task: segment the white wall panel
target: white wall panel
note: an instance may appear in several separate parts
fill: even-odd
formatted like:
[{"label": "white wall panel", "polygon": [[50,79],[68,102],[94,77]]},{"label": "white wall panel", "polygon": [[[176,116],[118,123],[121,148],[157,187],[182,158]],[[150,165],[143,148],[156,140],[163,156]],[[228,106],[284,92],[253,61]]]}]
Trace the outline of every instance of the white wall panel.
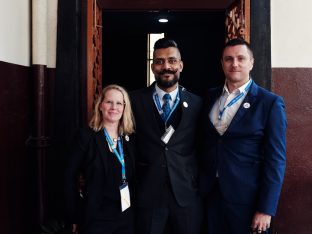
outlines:
[{"label": "white wall panel", "polygon": [[30,0],[0,0],[0,61],[21,65],[28,66],[30,65],[30,4]]},{"label": "white wall panel", "polygon": [[271,33],[272,67],[303,67],[307,68],[312,67],[312,28],[311,24],[312,20],[312,0],[271,0]]}]

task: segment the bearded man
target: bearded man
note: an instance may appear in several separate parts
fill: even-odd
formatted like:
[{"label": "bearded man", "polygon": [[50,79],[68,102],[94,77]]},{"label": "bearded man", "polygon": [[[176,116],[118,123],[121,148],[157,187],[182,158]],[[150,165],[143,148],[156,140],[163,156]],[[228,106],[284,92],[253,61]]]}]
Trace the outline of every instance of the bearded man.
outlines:
[{"label": "bearded man", "polygon": [[178,85],[183,66],[179,49],[176,42],[165,37],[155,42],[154,48],[152,68],[156,81],[149,87],[131,93],[131,98],[136,125],[137,152],[136,159],[136,177],[137,181],[136,194],[137,216],[136,234],[163,234],[166,226],[170,228],[170,233],[177,234],[199,234],[202,217],[201,203],[198,193],[197,179],[198,169],[197,153],[195,145],[198,119],[200,113],[202,102],[200,98]]}]

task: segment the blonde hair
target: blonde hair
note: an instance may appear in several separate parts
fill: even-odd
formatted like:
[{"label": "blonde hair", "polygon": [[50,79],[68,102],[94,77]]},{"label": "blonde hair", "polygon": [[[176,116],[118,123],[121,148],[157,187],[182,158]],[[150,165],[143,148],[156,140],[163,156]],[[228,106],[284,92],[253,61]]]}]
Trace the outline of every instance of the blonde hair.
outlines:
[{"label": "blonde hair", "polygon": [[103,129],[104,127],[103,118],[102,114],[100,110],[101,104],[103,101],[105,97],[106,92],[113,89],[117,90],[122,93],[124,101],[124,108],[122,116],[119,122],[119,130],[118,128],[119,134],[129,135],[128,134],[134,133],[135,129],[135,123],[130,101],[129,96],[127,92],[124,88],[120,86],[115,84],[111,84],[103,88],[102,92],[100,94],[97,98],[95,102],[94,112],[92,117],[89,123],[89,127],[93,129],[93,130],[97,132]]}]

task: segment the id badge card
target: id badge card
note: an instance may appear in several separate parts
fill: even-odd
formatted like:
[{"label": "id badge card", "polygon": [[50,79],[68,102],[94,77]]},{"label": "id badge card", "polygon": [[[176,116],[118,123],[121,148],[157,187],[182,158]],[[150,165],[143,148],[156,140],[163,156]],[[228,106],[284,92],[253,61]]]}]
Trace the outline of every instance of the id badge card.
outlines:
[{"label": "id badge card", "polygon": [[131,206],[130,199],[130,194],[129,190],[128,183],[124,183],[119,187],[120,191],[121,203],[121,208],[122,212],[129,208]]},{"label": "id badge card", "polygon": [[173,127],[172,126],[171,124],[166,130],[162,137],[161,138],[162,141],[166,144],[167,144],[175,131]]}]

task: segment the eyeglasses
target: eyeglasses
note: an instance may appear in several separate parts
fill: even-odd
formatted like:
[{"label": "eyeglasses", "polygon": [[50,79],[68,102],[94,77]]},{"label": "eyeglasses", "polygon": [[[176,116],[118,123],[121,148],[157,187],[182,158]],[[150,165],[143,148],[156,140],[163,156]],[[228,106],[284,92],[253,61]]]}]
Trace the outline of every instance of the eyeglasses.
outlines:
[{"label": "eyeglasses", "polygon": [[157,65],[161,65],[165,64],[166,60],[170,65],[174,65],[178,64],[179,61],[180,63],[180,59],[176,58],[171,58],[165,59],[161,58],[157,58],[153,60],[153,63]]},{"label": "eyeglasses", "polygon": [[124,106],[125,104],[126,103],[119,102],[115,102],[108,100],[103,102],[105,103],[103,104],[109,105],[107,106],[112,106],[116,105],[118,109],[119,108],[120,108]]}]

